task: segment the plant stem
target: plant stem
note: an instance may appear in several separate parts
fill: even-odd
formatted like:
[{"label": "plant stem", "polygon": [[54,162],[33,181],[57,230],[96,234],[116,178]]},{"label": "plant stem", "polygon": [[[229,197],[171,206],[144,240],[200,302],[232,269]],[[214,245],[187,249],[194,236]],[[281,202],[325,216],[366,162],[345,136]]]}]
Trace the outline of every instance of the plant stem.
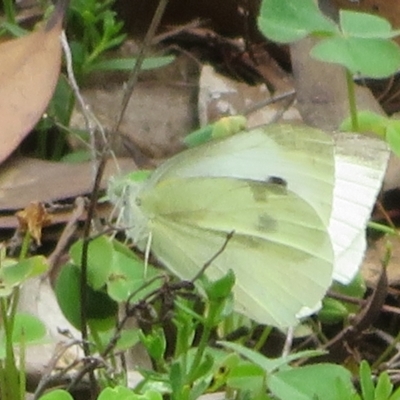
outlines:
[{"label": "plant stem", "polygon": [[395,350],[397,345],[400,341],[400,331],[390,344],[382,353],[373,364],[372,363],[371,369],[377,369],[382,362],[387,359],[390,354]]},{"label": "plant stem", "polygon": [[353,77],[349,70],[346,70],[346,78],[348,93],[349,108],[351,120],[352,127],[352,131],[357,132],[359,131],[359,125],[358,120],[357,109],[355,93],[355,86],[354,82]]},{"label": "plant stem", "polygon": [[266,326],[263,330],[263,331],[260,337],[254,347],[254,350],[259,351],[266,342],[273,328],[270,326]]},{"label": "plant stem", "polygon": [[9,315],[8,308],[8,302],[5,298],[0,300],[1,313],[3,320],[3,324],[5,340],[5,352],[4,375],[5,386],[2,388],[1,399],[4,400],[20,399],[19,395],[19,374],[15,362],[15,358],[12,340],[13,329],[13,325],[14,319]]},{"label": "plant stem", "polygon": [[220,312],[220,305],[214,301],[210,301],[208,314],[204,324],[203,331],[201,337],[200,342],[197,349],[196,354],[188,374],[188,379],[187,383],[190,384],[192,383],[196,375],[196,373],[200,365],[210,337],[212,329],[215,325],[216,318]]},{"label": "plant stem", "polygon": [[3,0],[4,14],[5,12],[6,20],[7,22],[15,25],[16,23],[15,13],[15,9],[13,0]]},{"label": "plant stem", "polygon": [[204,328],[199,345],[197,349],[195,357],[191,366],[190,371],[188,375],[188,384],[192,383],[196,375],[196,373],[199,367],[210,337],[211,331],[211,327],[205,324]]}]

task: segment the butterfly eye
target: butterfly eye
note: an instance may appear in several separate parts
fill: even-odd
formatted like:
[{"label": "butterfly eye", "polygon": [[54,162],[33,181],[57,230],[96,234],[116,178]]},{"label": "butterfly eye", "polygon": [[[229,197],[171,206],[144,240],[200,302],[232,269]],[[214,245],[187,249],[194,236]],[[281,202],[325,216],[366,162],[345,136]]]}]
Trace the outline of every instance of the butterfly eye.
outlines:
[{"label": "butterfly eye", "polygon": [[276,184],[282,186],[287,187],[287,181],[284,179],[280,177],[274,176],[272,176],[268,178],[267,183]]}]

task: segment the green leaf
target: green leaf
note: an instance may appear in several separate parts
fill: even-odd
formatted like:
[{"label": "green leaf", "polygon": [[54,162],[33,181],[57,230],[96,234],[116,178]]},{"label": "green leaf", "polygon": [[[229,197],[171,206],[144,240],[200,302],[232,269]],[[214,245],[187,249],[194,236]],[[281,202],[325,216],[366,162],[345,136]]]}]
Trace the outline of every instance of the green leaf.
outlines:
[{"label": "green leaf", "polygon": [[[131,327],[133,328],[128,328],[121,331],[118,337],[115,347],[115,351],[125,351],[130,349],[138,343],[140,342],[139,335],[139,330],[135,327]],[[108,331],[98,332],[102,343],[108,343],[114,339],[115,334],[114,330],[106,330]]]},{"label": "green leaf", "polygon": [[92,159],[92,155],[90,151],[86,150],[78,150],[67,154],[60,159],[60,162],[70,163],[72,164],[86,162],[84,161],[89,161]]},{"label": "green leaf", "polygon": [[0,297],[5,297],[10,295],[13,288],[23,283],[28,279],[42,274],[48,270],[48,266],[46,258],[42,256],[33,256],[17,262],[11,259],[2,260],[0,271]]},{"label": "green leaf", "polygon": [[375,399],[383,400],[388,399],[393,389],[393,385],[387,372],[385,371],[380,374],[375,390]]},{"label": "green leaf", "polygon": [[4,21],[0,24],[0,28],[5,30],[15,37],[22,37],[28,34],[29,32],[29,30],[24,29],[17,25],[16,24],[5,21]]},{"label": "green leaf", "polygon": [[390,396],[390,400],[400,400],[400,386],[399,389],[398,387],[396,391],[395,389],[395,392]]},{"label": "green leaf", "polygon": [[341,321],[349,315],[349,311],[346,307],[341,301],[327,297],[322,300],[323,306],[318,313],[318,318],[322,323],[329,324],[335,324]]},{"label": "green leaf", "polygon": [[399,157],[400,157],[400,126],[399,121],[392,121],[395,123],[389,123],[387,127],[386,136],[386,140],[390,147],[393,152]]},{"label": "green leaf", "polygon": [[163,358],[166,348],[166,340],[163,329],[159,328],[160,329],[154,329],[151,333],[147,334],[147,335],[140,331],[139,333],[139,337],[141,341],[145,347],[150,356],[155,360],[160,360]]},{"label": "green leaf", "polygon": [[[323,301],[323,306],[322,310],[318,314],[321,319],[321,312],[323,314],[328,313],[323,317],[328,317],[330,312],[332,313],[331,317],[338,322],[347,316],[351,313],[357,313],[360,308],[359,304],[352,304],[348,302],[343,302],[330,298],[324,298]],[[356,298],[357,299],[362,299],[366,291],[366,285],[361,273],[357,273],[353,280],[349,284],[345,285],[338,282],[333,282],[331,289],[333,292]],[[341,312],[343,314],[341,319],[340,316]],[[325,320],[323,322],[329,322]]]},{"label": "green leaf", "polygon": [[70,121],[71,115],[74,107],[75,101],[75,97],[67,78],[65,75],[61,74],[58,81],[55,91],[51,100],[47,108],[47,115],[49,116],[57,122],[64,126],[68,126]]},{"label": "green leaf", "polygon": [[[370,39],[351,37],[338,37],[338,36],[322,40],[311,51],[311,55],[317,59],[322,61],[339,64],[345,67],[353,74],[359,73],[372,78],[383,78],[393,74],[400,68],[400,49],[394,42],[383,39]],[[382,62],[371,63],[371,57],[372,53],[375,60],[386,60]]]},{"label": "green leaf", "polygon": [[192,384],[190,390],[190,395],[189,400],[200,399],[201,399],[201,395],[203,395],[207,390],[209,386],[209,380],[207,379],[199,379]]},{"label": "green leaf", "polygon": [[203,360],[200,364],[196,369],[196,373],[192,376],[192,381],[195,381],[201,378],[203,378],[207,376],[211,371],[214,365],[214,357],[210,354],[205,353]]},{"label": "green leaf", "polygon": [[[14,345],[21,345],[25,346],[31,344],[38,344],[42,343],[46,335],[46,328],[43,323],[39,319],[32,315],[24,313],[17,313],[15,316],[13,330],[12,341]],[[2,327],[0,330],[0,359],[4,359],[6,356],[6,352],[5,345],[6,347],[5,337],[5,333]]]},{"label": "green leaf", "polygon": [[151,390],[147,391],[146,391],[143,396],[143,400],[162,400],[163,398],[160,392],[156,392]]},{"label": "green leaf", "polygon": [[98,400],[135,400],[138,398],[133,391],[126,387],[118,386],[117,387],[111,388],[110,387],[106,388],[102,391],[97,399]]},{"label": "green leaf", "polygon": [[[81,276],[80,269],[76,266],[72,264],[68,264],[63,266],[55,285],[55,291],[58,303],[62,312],[69,322],[79,330],[81,326],[80,297],[80,282]],[[111,299],[107,294],[101,291],[94,291],[89,285],[87,288],[87,318],[93,323],[98,322],[97,328],[104,330],[109,329],[114,326],[118,308],[118,304]]]},{"label": "green leaf", "polygon": [[80,304],[80,269],[74,265],[67,264],[63,266],[63,267],[57,279],[55,286],[55,291],[58,303],[62,312],[69,322],[75,327],[79,329],[81,325]]},{"label": "green leaf", "polygon": [[367,288],[365,281],[361,273],[359,271],[350,283],[346,285],[336,282],[332,285],[332,289],[335,291],[345,295],[354,297],[359,299],[363,298],[366,292]]},{"label": "green leaf", "polygon": [[[105,236],[99,236],[99,237],[91,241],[88,248],[87,272],[88,276],[88,284],[95,290],[102,288],[106,284],[110,271],[114,253],[114,249],[110,240]],[[80,266],[81,262],[83,241],[79,240],[72,245],[69,253],[75,265]]]},{"label": "green leaf", "polygon": [[390,23],[385,19],[378,16],[366,13],[350,11],[348,10],[340,10],[339,18],[340,22],[340,28],[344,35],[363,38],[375,38],[388,39],[398,35],[400,31],[393,31]]},{"label": "green leaf", "polygon": [[177,361],[176,361],[172,363],[170,370],[169,377],[172,390],[173,393],[180,393],[182,390],[184,385],[185,377],[184,375],[186,371],[184,371],[183,372],[181,363]]},{"label": "green leaf", "polygon": [[46,328],[42,321],[36,317],[32,315],[24,313],[17,313],[15,316],[13,331],[13,343],[29,343],[38,342],[46,336]]},{"label": "green leaf", "polygon": [[217,342],[225,347],[230,349],[238,353],[260,367],[268,373],[270,373],[280,368],[289,364],[289,363],[298,359],[319,356],[326,353],[322,351],[313,350],[309,350],[296,353],[283,357],[273,359],[265,357],[265,356],[251,349],[249,349],[239,344],[230,342],[222,341]]},{"label": "green leaf", "polygon": [[202,282],[207,296],[210,301],[220,301],[226,299],[231,293],[233,287],[235,283],[235,276],[232,270],[229,270],[223,277],[214,281],[209,281],[204,275],[202,278]]},{"label": "green leaf", "polygon": [[148,294],[160,287],[163,282],[160,280],[156,280],[150,284],[145,286],[146,282],[147,282],[159,274],[157,270],[151,265],[149,265],[145,268],[142,260],[136,256],[128,256],[118,251],[114,251],[112,263],[107,280],[107,291],[110,297],[117,301],[126,301],[133,293],[137,292],[137,294],[130,299],[131,302],[135,302],[141,300]]},{"label": "green leaf", "polygon": [[334,400],[338,400],[337,393],[335,388],[339,379],[347,388],[349,394],[356,393],[351,380],[351,373],[346,369],[338,365],[330,364],[316,364],[277,372],[267,377],[267,383],[268,387],[273,394],[281,400],[311,400],[315,399]]},{"label": "green leaf", "polygon": [[147,391],[143,394],[136,394],[130,389],[126,387],[121,386],[117,386],[113,388],[108,387],[104,389],[100,394],[97,400],[162,400],[162,395],[158,392],[150,390]]},{"label": "green leaf", "polygon": [[45,394],[46,395],[41,396],[39,400],[74,400],[72,396],[66,391],[61,389],[56,389],[49,392]]},{"label": "green leaf", "polygon": [[264,0],[261,7],[258,21],[258,25],[263,34],[273,41],[287,43],[299,40],[314,32],[333,33],[337,30],[335,24],[323,15],[313,0],[304,0],[300,1],[296,0]]},{"label": "green leaf", "polygon": [[[97,62],[91,65],[90,68],[91,71],[97,70],[98,71],[111,71],[116,70],[129,71],[133,69],[136,62],[136,58],[121,58],[119,59],[110,59],[102,61]],[[169,64],[175,60],[175,56],[166,56],[163,57],[146,58],[142,65],[142,70],[149,70],[163,67]]]},{"label": "green leaf", "polygon": [[227,385],[232,388],[240,390],[251,391],[252,393],[256,393],[260,392],[263,388],[265,384],[266,372],[259,366],[249,362],[242,362],[232,368],[228,375],[227,381]]}]

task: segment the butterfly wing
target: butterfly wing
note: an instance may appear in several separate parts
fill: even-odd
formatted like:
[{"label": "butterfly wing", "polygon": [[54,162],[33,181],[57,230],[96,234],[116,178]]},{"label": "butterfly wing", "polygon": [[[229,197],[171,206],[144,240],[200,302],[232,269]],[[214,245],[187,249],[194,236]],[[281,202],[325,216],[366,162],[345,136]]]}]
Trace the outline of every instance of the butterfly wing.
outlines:
[{"label": "butterfly wing", "polygon": [[329,237],[324,224],[314,209],[306,202],[283,185],[230,178],[173,178],[164,179],[149,190],[144,190],[137,199],[143,213],[149,217],[149,228],[152,233],[151,252],[174,273],[184,279],[192,279],[209,259],[217,253],[224,243],[228,234],[235,231],[224,252],[218,256],[205,273],[212,279],[220,278],[231,268],[237,277],[234,289],[236,310],[245,314],[259,322],[283,328],[297,324],[296,314],[305,306],[312,308],[321,300],[330,284],[332,277],[333,255]]},{"label": "butterfly wing", "polygon": [[335,158],[336,172],[336,181],[335,185],[332,216],[329,227],[329,232],[331,236],[335,255],[335,264],[334,279],[346,284],[352,280],[357,272],[364,256],[366,248],[365,228],[381,186],[389,157],[389,152],[385,143],[381,140],[363,135],[348,133],[340,133],[335,136],[336,144],[336,154]]},{"label": "butterfly wing", "polygon": [[237,134],[220,141],[215,140],[194,148],[185,151],[172,158],[157,169],[150,179],[147,185],[152,186],[165,179],[180,177],[224,177],[256,180],[265,182],[272,178],[277,177],[286,181],[289,189],[309,203],[317,212],[323,221],[328,225],[332,207],[334,180],[334,165],[333,142],[330,136],[319,130],[300,125],[276,124]]}]

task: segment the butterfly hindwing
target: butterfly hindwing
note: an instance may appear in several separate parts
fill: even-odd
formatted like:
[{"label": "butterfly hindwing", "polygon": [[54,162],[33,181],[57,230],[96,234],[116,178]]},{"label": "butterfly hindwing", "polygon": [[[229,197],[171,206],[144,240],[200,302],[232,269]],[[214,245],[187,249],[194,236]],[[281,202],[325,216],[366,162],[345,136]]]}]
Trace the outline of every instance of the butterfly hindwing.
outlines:
[{"label": "butterfly hindwing", "polygon": [[348,284],[354,277],[358,270],[364,256],[367,245],[365,235],[365,229],[381,185],[390,153],[385,143],[377,138],[351,133],[341,133],[335,135],[336,148],[335,165],[336,176],[333,205],[332,217],[330,221],[329,229],[335,254],[335,265],[334,278],[344,284]]},{"label": "butterfly hindwing", "polygon": [[148,190],[144,189],[137,200],[145,214],[149,216],[149,228],[152,233],[152,251],[168,268],[183,279],[192,279],[207,261],[221,248],[230,232],[234,232],[224,252],[220,254],[208,269],[206,274],[212,279],[218,279],[232,269],[236,277],[236,284],[234,289],[236,309],[262,323],[283,327],[294,325],[297,321],[296,315],[303,306],[313,307],[323,296],[331,282],[333,255],[329,236],[321,219],[310,205],[282,184],[227,178],[172,178],[163,180]]}]

